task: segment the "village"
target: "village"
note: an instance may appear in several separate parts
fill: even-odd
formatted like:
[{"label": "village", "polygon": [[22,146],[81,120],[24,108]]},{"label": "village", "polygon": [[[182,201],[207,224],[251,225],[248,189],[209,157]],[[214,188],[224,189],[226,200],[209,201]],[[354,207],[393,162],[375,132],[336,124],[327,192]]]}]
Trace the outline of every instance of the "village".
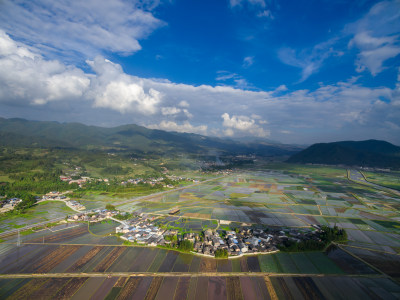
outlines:
[{"label": "village", "polygon": [[6,212],[10,210],[13,210],[18,204],[22,202],[22,199],[17,198],[13,198],[7,199],[5,196],[4,199],[0,200],[0,213],[2,213]]},{"label": "village", "polygon": [[177,229],[168,229],[164,230],[154,225],[150,220],[143,217],[137,216],[132,220],[126,221],[123,225],[116,227],[116,233],[121,235],[121,238],[130,242],[144,245],[155,246],[159,245],[174,248],[178,247],[182,241],[189,241],[193,246],[193,252],[204,255],[211,256],[215,256],[218,249],[226,252],[230,256],[240,256],[244,254],[270,253],[278,251],[278,246],[288,240],[298,243],[302,241],[312,240],[319,241],[320,228],[316,227],[312,229],[301,228],[302,230],[291,228],[268,229],[267,233],[264,229],[257,229],[247,226],[236,228],[235,231],[219,231],[207,229],[199,233],[193,232],[181,234]]},{"label": "village", "polygon": [[64,201],[67,206],[76,211],[81,211],[86,209],[86,207],[80,203],[65,196],[67,194],[72,192],[73,191],[60,192],[56,191],[52,191],[42,196],[42,199],[37,202],[50,200],[55,201]]},{"label": "village", "polygon": [[187,241],[191,243],[192,252],[203,255],[210,256],[215,256],[218,251],[224,251],[229,257],[240,256],[246,254],[271,253],[279,251],[277,247],[286,241],[299,242],[310,240],[319,241],[320,228],[316,225],[315,228],[306,228],[296,229],[292,228],[260,229],[244,226],[231,231],[227,231],[206,229],[200,233],[192,232],[186,233],[182,233],[175,229],[164,229],[153,224],[151,220],[155,220],[146,215],[134,215],[131,219],[123,221],[116,218],[117,215],[124,215],[117,211],[99,210],[77,214],[68,218],[68,221],[78,221],[99,222],[107,219],[111,219],[121,223],[115,230],[116,234],[122,239],[133,244],[152,246],[163,246],[171,248],[178,248],[183,241]]},{"label": "village", "polygon": [[100,222],[111,218],[112,219],[119,222],[121,221],[114,219],[114,216],[118,215],[120,213],[117,211],[112,211],[105,209],[95,209],[97,210],[88,211],[80,213],[70,216],[67,217],[67,221],[72,222],[82,221],[87,222]]}]

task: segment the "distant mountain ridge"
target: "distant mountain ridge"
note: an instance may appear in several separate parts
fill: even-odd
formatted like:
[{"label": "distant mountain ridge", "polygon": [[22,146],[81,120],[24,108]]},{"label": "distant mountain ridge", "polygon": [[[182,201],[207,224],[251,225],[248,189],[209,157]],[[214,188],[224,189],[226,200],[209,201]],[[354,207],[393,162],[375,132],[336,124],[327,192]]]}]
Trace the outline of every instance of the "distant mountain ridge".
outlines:
[{"label": "distant mountain ridge", "polygon": [[56,147],[111,150],[125,150],[140,153],[203,153],[216,151],[228,154],[254,154],[262,156],[271,156],[290,155],[301,150],[299,147],[281,144],[261,143],[246,143],[188,133],[169,132],[160,130],[155,130],[132,124],[108,128],[86,125],[78,123],[63,123],[44,121],[32,121],[16,118],[8,119],[0,118],[0,146],[41,147]]},{"label": "distant mountain ridge", "polygon": [[374,140],[367,140],[365,141],[345,141],[329,143],[322,143],[314,144],[307,148],[291,156],[287,161],[291,163],[305,163],[324,164],[337,165],[341,164],[346,165],[351,165],[390,168],[400,168],[400,147],[394,145],[386,141]]}]

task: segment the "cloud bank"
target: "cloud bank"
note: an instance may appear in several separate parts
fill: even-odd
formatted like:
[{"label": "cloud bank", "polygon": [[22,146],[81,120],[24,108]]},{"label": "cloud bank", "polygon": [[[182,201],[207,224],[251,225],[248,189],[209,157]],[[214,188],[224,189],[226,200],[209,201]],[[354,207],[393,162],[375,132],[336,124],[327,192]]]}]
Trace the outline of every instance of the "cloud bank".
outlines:
[{"label": "cloud bank", "polygon": [[[5,32],[0,32],[0,106],[18,106],[26,109],[51,106],[55,113],[62,111],[64,117],[61,121],[85,121],[89,115],[99,114],[103,111],[114,112],[113,117],[108,124],[117,125],[129,122],[160,129],[223,136],[237,136],[274,137],[299,142],[312,139],[321,140],[327,132],[346,136],[346,132],[360,132],[364,135],[370,137],[368,130],[376,132],[376,138],[393,137],[400,127],[400,83],[393,89],[386,87],[369,88],[357,83],[357,78],[352,78],[347,81],[322,86],[314,91],[306,90],[289,91],[283,86],[271,92],[243,90],[227,86],[194,85],[180,84],[167,81],[142,78],[126,74],[121,66],[101,57],[87,62],[94,72],[89,74],[76,67],[64,64],[55,60],[47,60],[24,45],[14,41]],[[79,108],[79,113],[66,111],[64,103]],[[295,138],[299,133],[301,138]]]},{"label": "cloud bank", "polygon": [[165,23],[153,16],[151,10],[157,5],[158,1],[90,0],[63,0],[51,1],[47,0],[25,1],[19,1],[3,0],[1,4],[0,17],[0,25],[5,30],[27,42],[35,41],[30,45],[38,48],[44,53],[60,56],[60,52],[63,56],[78,56],[93,57],[106,51],[120,53],[125,55],[133,53],[141,49],[139,40],[146,37]]}]

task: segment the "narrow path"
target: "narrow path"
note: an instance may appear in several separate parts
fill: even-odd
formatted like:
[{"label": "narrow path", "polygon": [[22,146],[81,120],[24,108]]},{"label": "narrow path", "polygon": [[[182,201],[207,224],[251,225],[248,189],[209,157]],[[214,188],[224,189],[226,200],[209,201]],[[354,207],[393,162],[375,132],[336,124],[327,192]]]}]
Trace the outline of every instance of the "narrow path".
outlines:
[{"label": "narrow path", "polygon": [[349,181],[366,186],[372,187],[382,191],[386,192],[395,196],[398,197],[400,196],[400,192],[396,190],[373,183],[367,180],[363,173],[361,171],[355,170],[347,170],[347,177]]},{"label": "narrow path", "polygon": [[91,272],[89,273],[32,273],[10,274],[0,274],[0,279],[7,278],[59,278],[94,277],[104,277],[108,276],[119,277],[232,277],[230,276],[241,277],[353,277],[376,278],[388,278],[388,276],[384,274],[321,274],[281,273],[255,272],[177,272]]}]

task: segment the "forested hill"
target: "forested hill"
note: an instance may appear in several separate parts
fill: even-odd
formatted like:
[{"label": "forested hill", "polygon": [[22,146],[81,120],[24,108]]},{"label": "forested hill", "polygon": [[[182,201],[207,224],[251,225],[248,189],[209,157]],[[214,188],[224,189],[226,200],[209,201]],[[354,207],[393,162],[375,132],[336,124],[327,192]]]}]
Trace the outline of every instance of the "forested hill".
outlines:
[{"label": "forested hill", "polygon": [[304,163],[327,164],[332,164],[336,165],[340,164],[354,166],[364,166],[390,168],[400,168],[400,147],[394,145],[385,141],[373,140],[368,140],[364,141],[347,141],[328,143],[321,143],[315,144],[295,154],[289,158],[288,162],[293,163]]},{"label": "forested hill", "polygon": [[297,147],[288,145],[265,143],[246,143],[188,133],[167,132],[160,130],[154,130],[132,124],[109,128],[90,126],[78,123],[66,123],[35,121],[30,121],[23,119],[10,119],[0,118],[0,146],[45,147],[55,147],[89,149],[118,150],[134,151],[138,153],[205,153],[215,151],[233,154],[252,154],[268,156],[290,155],[301,150]]}]

